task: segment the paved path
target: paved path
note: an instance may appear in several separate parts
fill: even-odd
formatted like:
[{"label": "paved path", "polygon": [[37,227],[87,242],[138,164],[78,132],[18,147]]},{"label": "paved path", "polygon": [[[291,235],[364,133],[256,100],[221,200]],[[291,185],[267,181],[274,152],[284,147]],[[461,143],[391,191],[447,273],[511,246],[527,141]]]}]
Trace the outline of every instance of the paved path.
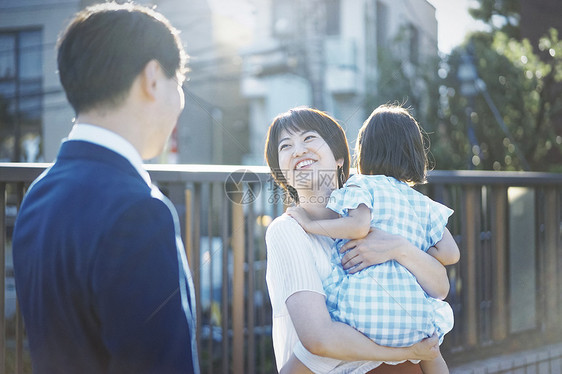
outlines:
[{"label": "paved path", "polygon": [[543,347],[538,349],[508,354],[487,359],[478,362],[474,362],[449,368],[451,374],[490,374],[494,373],[501,374],[562,374],[562,343]]}]

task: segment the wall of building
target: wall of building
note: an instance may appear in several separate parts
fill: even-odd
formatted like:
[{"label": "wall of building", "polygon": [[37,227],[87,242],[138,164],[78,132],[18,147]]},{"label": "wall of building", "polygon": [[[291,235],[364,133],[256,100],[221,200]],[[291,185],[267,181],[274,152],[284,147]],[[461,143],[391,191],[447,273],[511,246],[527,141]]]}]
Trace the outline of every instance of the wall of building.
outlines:
[{"label": "wall of building", "polygon": [[72,1],[64,0],[5,0],[0,5],[0,30],[16,30],[32,28],[38,28],[42,30],[43,77],[42,88],[44,96],[42,121],[43,161],[52,161],[55,157],[61,140],[68,132],[72,125],[71,121],[74,116],[74,112],[68,104],[57,75],[55,45],[59,33],[69,19],[79,8],[79,0]]},{"label": "wall of building", "polygon": [[[186,85],[186,107],[180,118],[174,137],[177,153],[167,153],[150,162],[217,163],[240,163],[242,155],[247,152],[247,122],[248,110],[244,99],[240,94],[239,80],[241,65],[238,52],[240,45],[247,42],[250,34],[246,26],[225,16],[217,16],[216,9],[211,9],[209,0],[161,0],[145,1],[141,0],[136,3],[153,6],[168,18],[180,32],[186,50],[190,56],[190,80]],[[56,72],[56,52],[55,47],[58,34],[77,11],[99,1],[91,0],[5,0],[0,3],[0,30],[15,30],[39,27],[42,31],[43,96],[42,133],[42,160],[51,161],[55,158],[61,141],[68,133],[75,114],[67,102]]]},{"label": "wall of building", "polygon": [[[325,29],[323,35],[317,35],[308,23],[315,22],[314,8],[325,4],[326,0],[310,0],[305,7],[298,1],[291,3],[292,16],[284,16],[293,22],[291,27],[286,27],[285,34],[277,35],[273,33],[275,23],[281,24],[272,10],[280,0],[268,0],[257,5],[257,25],[255,42],[243,54],[246,69],[243,78],[242,93],[250,102],[250,132],[260,134],[253,137],[250,152],[246,157],[246,161],[262,159],[264,124],[269,124],[275,115],[290,108],[290,100],[280,100],[287,97],[302,99],[296,105],[315,106],[321,102],[320,109],[332,114],[343,125],[352,146],[359,129],[371,108],[364,108],[366,96],[376,89],[377,45],[380,35],[376,35],[377,28],[374,24],[381,16],[376,13],[383,5],[386,10],[383,20],[388,27],[382,29],[388,36],[388,47],[405,60],[410,58],[409,51],[392,44],[393,39],[409,25],[413,25],[418,32],[418,50],[422,61],[426,56],[437,57],[437,24],[434,7],[424,0],[339,0],[339,32]],[[286,80],[291,76],[301,76],[301,85],[277,85],[275,93],[268,89],[274,81]],[[322,42],[321,59],[317,60],[311,59],[308,51],[316,49],[319,38]],[[322,83],[315,82],[317,71],[322,71]],[[321,86],[323,91],[319,100],[316,88]],[[297,93],[308,90],[310,95]],[[263,107],[278,111],[271,113]]]}]

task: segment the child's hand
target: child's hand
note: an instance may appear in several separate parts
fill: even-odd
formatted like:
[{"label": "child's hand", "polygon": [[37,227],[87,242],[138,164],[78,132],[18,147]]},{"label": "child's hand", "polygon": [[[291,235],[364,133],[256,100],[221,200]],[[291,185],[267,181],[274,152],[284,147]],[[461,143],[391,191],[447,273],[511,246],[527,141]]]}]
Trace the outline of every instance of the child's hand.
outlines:
[{"label": "child's hand", "polygon": [[309,222],[310,224],[311,220],[307,212],[301,207],[297,206],[298,207],[291,207],[287,208],[286,213],[287,214],[296,220],[303,228],[306,232]]},{"label": "child's hand", "polygon": [[436,334],[434,335],[421,341],[421,342],[417,343],[410,347],[413,355],[411,359],[428,360],[432,360],[439,356],[439,342],[438,338]]}]

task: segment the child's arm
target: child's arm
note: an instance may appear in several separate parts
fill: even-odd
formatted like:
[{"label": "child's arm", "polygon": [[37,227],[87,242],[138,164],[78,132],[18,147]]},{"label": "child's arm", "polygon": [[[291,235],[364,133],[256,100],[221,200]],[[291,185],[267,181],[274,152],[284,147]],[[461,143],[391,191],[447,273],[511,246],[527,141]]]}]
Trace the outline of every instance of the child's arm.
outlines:
[{"label": "child's arm", "polygon": [[360,204],[356,209],[349,209],[348,216],[332,219],[312,220],[306,211],[301,207],[288,207],[286,213],[292,217],[309,233],[344,239],[357,239],[362,238],[368,234],[370,228],[371,212],[369,208],[364,204]]},{"label": "child's arm", "polygon": [[431,255],[444,265],[452,265],[458,262],[460,258],[460,252],[456,242],[447,228],[446,227],[442,239],[427,251]]}]

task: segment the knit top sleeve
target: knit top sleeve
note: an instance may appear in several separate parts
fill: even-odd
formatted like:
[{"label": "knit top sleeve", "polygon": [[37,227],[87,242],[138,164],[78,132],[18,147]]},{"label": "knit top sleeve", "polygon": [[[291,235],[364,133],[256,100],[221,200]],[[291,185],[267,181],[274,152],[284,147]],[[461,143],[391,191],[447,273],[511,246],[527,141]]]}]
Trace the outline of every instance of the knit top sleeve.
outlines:
[{"label": "knit top sleeve", "polygon": [[285,309],[285,300],[297,291],[312,291],[324,295],[321,278],[318,272],[313,252],[317,245],[295,220],[289,216],[283,215],[272,222],[268,228],[266,234],[267,256],[267,282],[274,313]]}]

